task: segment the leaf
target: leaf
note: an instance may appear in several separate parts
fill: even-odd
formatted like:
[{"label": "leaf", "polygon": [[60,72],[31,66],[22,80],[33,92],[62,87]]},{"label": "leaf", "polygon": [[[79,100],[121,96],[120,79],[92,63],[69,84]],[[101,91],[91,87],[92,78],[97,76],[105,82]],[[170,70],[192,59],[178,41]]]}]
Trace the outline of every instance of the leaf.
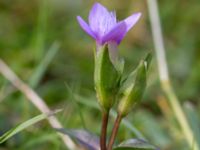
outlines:
[{"label": "leaf", "polygon": [[187,102],[184,106],[184,110],[185,109],[189,124],[190,124],[192,131],[193,129],[194,137],[193,137],[197,142],[200,149],[200,127],[199,129],[200,123],[200,118],[199,120],[197,109],[196,111],[194,107],[191,103]]},{"label": "leaf", "polygon": [[81,146],[89,150],[98,150],[100,149],[99,142],[99,137],[98,137],[95,135],[85,130],[79,129],[75,129],[69,130],[61,128],[62,129],[56,129],[57,131],[63,133],[61,134],[66,134],[70,136],[76,140]]},{"label": "leaf", "polygon": [[38,85],[38,84],[42,78],[46,71],[49,65],[50,64],[57,53],[59,49],[59,45],[58,42],[54,42],[50,48],[48,50],[45,56],[35,69],[35,70],[31,77],[30,76],[29,85],[34,88]]},{"label": "leaf", "polygon": [[53,112],[49,114],[41,114],[24,122],[11,129],[5,133],[0,137],[0,144],[4,142],[16,134],[27,128],[32,125],[37,123],[42,120],[43,120],[52,115],[56,113],[57,112]]},{"label": "leaf", "polygon": [[128,140],[127,140],[122,143],[113,149],[114,150],[160,150],[154,146],[150,144],[146,141],[141,139],[130,139]]}]

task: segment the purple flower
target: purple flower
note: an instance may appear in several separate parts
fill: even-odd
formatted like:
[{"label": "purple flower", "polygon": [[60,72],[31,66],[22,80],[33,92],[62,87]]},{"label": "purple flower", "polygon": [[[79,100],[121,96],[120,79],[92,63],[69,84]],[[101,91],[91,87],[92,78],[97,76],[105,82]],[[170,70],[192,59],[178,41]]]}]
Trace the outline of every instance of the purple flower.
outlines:
[{"label": "purple flower", "polygon": [[103,6],[99,3],[95,3],[92,8],[89,15],[88,19],[89,21],[89,25],[79,16],[77,16],[77,19],[79,23],[83,30],[93,38],[95,39],[98,45],[103,45],[106,43],[112,42],[113,43],[119,44],[126,34],[135,24],[139,19],[141,15],[141,13],[136,13],[121,21],[117,22],[116,16],[115,12],[110,12]]}]

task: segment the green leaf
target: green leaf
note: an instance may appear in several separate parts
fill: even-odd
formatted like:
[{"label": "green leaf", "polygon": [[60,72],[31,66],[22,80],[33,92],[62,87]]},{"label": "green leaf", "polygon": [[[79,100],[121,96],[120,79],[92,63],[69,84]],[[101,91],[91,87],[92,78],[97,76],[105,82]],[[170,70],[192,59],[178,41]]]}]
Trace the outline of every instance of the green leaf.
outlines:
[{"label": "green leaf", "polygon": [[41,114],[24,122],[11,129],[5,133],[0,137],[0,144],[4,142],[16,134],[27,128],[32,125],[37,123],[42,120],[43,120],[52,115],[56,113],[54,111],[53,113],[47,114]]},{"label": "green leaf", "polygon": [[30,77],[29,84],[31,87],[35,88],[38,84],[42,78],[46,71],[49,65],[50,64],[57,53],[59,49],[59,45],[58,42],[54,42],[50,48],[48,50],[44,58],[42,58],[42,60],[35,69],[35,70],[32,76]]},{"label": "green leaf", "polygon": [[197,110],[195,110],[193,105],[191,103],[187,102],[184,106],[184,110],[185,109],[189,124],[190,124],[192,131],[193,129],[194,137],[193,137],[198,143],[199,149],[200,147],[200,127],[199,129],[200,123],[200,119],[199,119]]},{"label": "green leaf", "polygon": [[118,147],[113,148],[113,150],[158,150],[158,148],[156,148],[156,147],[141,139],[131,139],[124,141],[124,142],[117,146]]}]

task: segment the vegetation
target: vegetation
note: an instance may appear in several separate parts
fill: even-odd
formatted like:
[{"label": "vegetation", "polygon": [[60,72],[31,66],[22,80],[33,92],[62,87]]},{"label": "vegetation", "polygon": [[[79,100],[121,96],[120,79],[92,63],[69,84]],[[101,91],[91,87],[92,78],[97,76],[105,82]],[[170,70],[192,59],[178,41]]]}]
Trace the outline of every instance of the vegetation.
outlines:
[{"label": "vegetation", "polygon": [[[81,30],[76,20],[76,16],[81,15],[85,20],[94,1],[68,0],[15,0],[11,1],[7,0],[0,0],[0,56],[17,75],[43,98],[47,104],[52,110],[59,109],[64,110],[55,115],[66,129],[86,129],[100,136],[101,120],[101,116],[95,93],[93,77],[94,65],[93,50],[95,46],[95,42]],[[194,134],[194,139],[200,146],[200,105],[199,101],[200,79],[200,54],[199,50],[200,44],[200,33],[199,29],[200,23],[198,16],[200,8],[200,1],[196,0],[192,0],[189,2],[185,0],[175,0],[173,1],[164,0],[158,1],[167,59],[172,86],[185,113],[189,124]],[[146,139],[147,141],[163,150],[172,150],[176,149],[189,150],[186,138],[169,103],[168,98],[163,91],[159,81],[159,74],[155,54],[153,54],[152,62],[149,69],[147,81],[147,88],[144,96],[140,104],[129,114],[121,125],[116,139],[118,143],[126,139],[137,137]],[[154,46],[148,11],[147,2],[135,0],[118,1],[109,1],[104,0],[99,1],[111,10],[115,9],[118,15],[119,21],[135,12],[142,11],[142,16],[139,21],[135,26],[126,36],[120,45],[120,53],[126,61],[125,68],[125,73],[128,74],[138,65],[139,60],[143,58],[150,51],[154,51]],[[0,76],[0,135],[2,135],[11,128],[41,113],[28,99],[3,76]],[[66,149],[66,147],[56,132],[46,120],[44,120],[24,130],[0,145],[0,149],[5,150],[49,150]],[[110,121],[114,123],[115,112],[111,110]],[[108,126],[108,133],[110,134],[112,130],[112,124]]]}]

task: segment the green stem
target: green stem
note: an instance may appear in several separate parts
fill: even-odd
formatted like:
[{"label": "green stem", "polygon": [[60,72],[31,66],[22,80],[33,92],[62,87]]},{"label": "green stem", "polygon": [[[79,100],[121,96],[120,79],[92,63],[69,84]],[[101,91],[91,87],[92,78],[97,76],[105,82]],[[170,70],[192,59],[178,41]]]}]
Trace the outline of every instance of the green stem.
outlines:
[{"label": "green stem", "polygon": [[170,82],[169,74],[168,69],[165,53],[164,41],[163,40],[162,31],[159,14],[158,4],[157,0],[147,0],[148,5],[149,9],[150,19],[153,36],[154,43],[155,47],[156,56],[158,67],[160,79],[160,81],[162,85],[163,90],[168,98],[168,100],[170,104],[176,118],[181,128],[185,138],[187,141],[189,145],[189,146],[193,148],[193,150],[198,150],[200,149],[198,146],[196,139],[194,138],[194,134],[190,126],[185,114],[179,101],[174,91]]},{"label": "green stem", "polygon": [[119,113],[115,121],[111,136],[109,141],[108,148],[107,150],[112,150],[112,147],[113,145],[118,131],[120,123],[122,119],[122,117]]},{"label": "green stem", "polygon": [[193,150],[199,150],[199,148],[194,136],[194,135],[190,126],[189,125],[188,121],[185,114],[177,97],[171,85],[170,81],[164,81],[166,82],[162,82],[162,86],[163,90],[168,98],[169,102],[171,106],[175,116],[184,134],[186,139],[188,142],[190,147],[193,147]]},{"label": "green stem", "polygon": [[101,150],[107,150],[106,145],[106,140],[107,128],[109,115],[109,111],[102,111],[102,125],[101,129],[100,144]]}]

